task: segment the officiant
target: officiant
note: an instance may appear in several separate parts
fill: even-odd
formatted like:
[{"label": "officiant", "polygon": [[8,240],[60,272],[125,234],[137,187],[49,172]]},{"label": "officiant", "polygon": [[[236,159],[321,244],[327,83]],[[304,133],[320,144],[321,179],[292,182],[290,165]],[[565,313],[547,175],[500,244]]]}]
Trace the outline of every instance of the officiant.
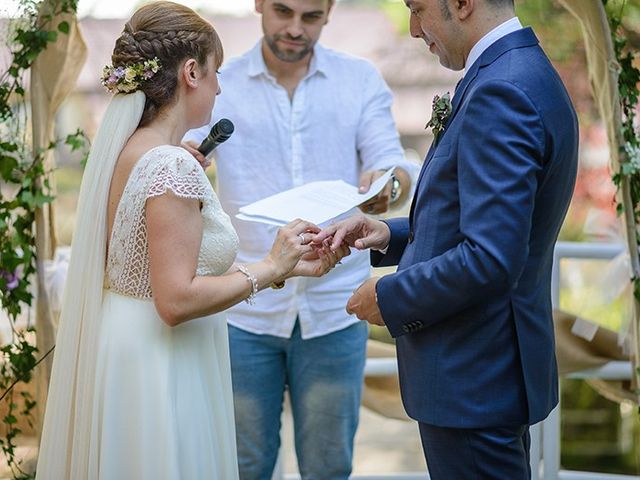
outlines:
[{"label": "officiant", "polygon": [[[325,48],[317,43],[335,1],[331,0],[256,0],[256,9],[262,18],[263,38],[247,53],[228,62],[220,71],[221,92],[210,125],[189,133],[185,139],[198,144],[217,120],[228,117],[235,125],[235,133],[215,150],[219,186],[217,192],[224,209],[230,215],[241,240],[237,262],[249,262],[265,256],[278,227],[235,219],[240,207],[285,190],[314,181],[341,179],[366,191],[371,183],[395,165],[394,177],[380,194],[359,207],[366,214],[379,214],[405,203],[420,166],[405,160],[391,112],[392,95],[377,69],[366,61]],[[347,479],[351,471],[353,440],[357,426],[367,342],[367,324],[346,313],[344,307],[354,288],[368,278],[370,269],[367,252],[355,252],[327,275],[318,279],[289,279],[281,289],[266,292],[252,305],[239,305],[228,311],[240,476],[242,480],[271,478],[280,445],[279,432],[284,391],[289,390],[292,407],[299,469],[303,478]]]}]

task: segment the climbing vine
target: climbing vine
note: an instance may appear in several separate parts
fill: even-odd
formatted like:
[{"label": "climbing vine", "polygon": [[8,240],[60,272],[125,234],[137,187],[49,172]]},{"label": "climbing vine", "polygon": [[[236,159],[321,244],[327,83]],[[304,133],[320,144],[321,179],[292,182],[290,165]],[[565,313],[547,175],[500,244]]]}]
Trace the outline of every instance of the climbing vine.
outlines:
[{"label": "climbing vine", "polygon": [[62,143],[66,144],[73,150],[86,150],[86,139],[80,130],[61,139],[52,139],[46,147],[34,151],[28,128],[29,113],[25,83],[25,76],[38,56],[61,35],[69,34],[69,22],[55,20],[62,13],[76,13],[77,0],[60,0],[47,2],[47,13],[43,13],[42,1],[19,0],[19,15],[9,21],[5,42],[10,51],[10,62],[7,68],[0,72],[0,305],[10,323],[12,337],[6,345],[0,346],[0,401],[5,402],[4,414],[0,420],[4,424],[5,436],[0,439],[0,446],[15,479],[31,478],[16,457],[16,437],[22,432],[17,423],[20,416],[32,427],[32,412],[37,403],[27,391],[15,392],[12,387],[19,382],[30,382],[35,367],[39,361],[36,356],[39,352],[32,342],[34,327],[18,330],[15,323],[18,316],[31,306],[33,299],[32,280],[36,270],[35,231],[35,211],[53,200],[44,159],[46,153]]},{"label": "climbing vine", "polygon": [[[616,5],[607,0],[602,0],[607,10],[612,36],[614,51],[619,66],[618,87],[622,119],[622,144],[619,151],[620,159],[620,166],[618,171],[613,174],[613,181],[619,190],[624,182],[628,181],[632,208],[635,225],[640,225],[640,134],[637,123],[636,115],[640,93],[639,87],[640,81],[640,70],[635,65],[635,52],[627,47],[627,40],[622,27],[623,14],[628,0],[619,1]],[[640,278],[636,277],[632,279],[635,300],[640,303]],[[635,235],[636,243],[640,249],[640,232],[636,229]],[[636,362],[636,376],[640,385],[640,367]],[[620,202],[616,207],[619,214],[624,211],[624,207]]]}]

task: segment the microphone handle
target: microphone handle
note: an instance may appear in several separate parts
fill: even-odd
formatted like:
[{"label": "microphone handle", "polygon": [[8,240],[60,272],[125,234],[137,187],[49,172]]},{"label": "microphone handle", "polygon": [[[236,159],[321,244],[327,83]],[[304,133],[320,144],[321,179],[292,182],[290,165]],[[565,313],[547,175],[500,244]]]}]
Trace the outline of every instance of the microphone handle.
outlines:
[{"label": "microphone handle", "polygon": [[216,139],[214,139],[209,135],[207,135],[207,136],[204,140],[200,145],[197,150],[201,153],[206,157],[211,153],[220,142],[216,141]]}]

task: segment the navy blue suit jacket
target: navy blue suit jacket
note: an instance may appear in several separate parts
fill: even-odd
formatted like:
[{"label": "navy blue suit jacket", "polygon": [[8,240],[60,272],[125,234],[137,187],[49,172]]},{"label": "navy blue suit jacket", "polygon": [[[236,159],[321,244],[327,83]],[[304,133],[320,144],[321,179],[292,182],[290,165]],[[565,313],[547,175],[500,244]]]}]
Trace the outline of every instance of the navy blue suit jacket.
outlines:
[{"label": "navy blue suit jacket", "polygon": [[410,217],[390,220],[391,240],[386,256],[372,251],[373,266],[398,265],[398,271],[379,280],[376,289],[383,320],[396,340],[402,398],[408,414],[418,421],[444,427],[471,428],[532,424],[544,419],[557,402],[557,378],[550,292],[550,281],[554,245],[572,194],[577,169],[578,131],[576,115],[563,84],[541,48],[533,31],[528,27],[505,36],[488,48],[468,71],[454,94],[453,110],[443,134],[430,149],[418,181]]}]

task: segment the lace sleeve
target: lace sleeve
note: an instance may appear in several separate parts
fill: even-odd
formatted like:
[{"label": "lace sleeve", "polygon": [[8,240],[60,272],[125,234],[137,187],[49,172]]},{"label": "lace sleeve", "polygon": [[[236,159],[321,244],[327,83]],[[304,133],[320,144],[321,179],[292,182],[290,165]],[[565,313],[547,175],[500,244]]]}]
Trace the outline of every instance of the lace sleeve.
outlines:
[{"label": "lace sleeve", "polygon": [[187,198],[204,199],[208,193],[211,187],[199,163],[189,154],[181,149],[176,148],[174,154],[158,168],[155,171],[151,180],[147,193],[147,198],[163,195],[169,190],[178,196]]}]

